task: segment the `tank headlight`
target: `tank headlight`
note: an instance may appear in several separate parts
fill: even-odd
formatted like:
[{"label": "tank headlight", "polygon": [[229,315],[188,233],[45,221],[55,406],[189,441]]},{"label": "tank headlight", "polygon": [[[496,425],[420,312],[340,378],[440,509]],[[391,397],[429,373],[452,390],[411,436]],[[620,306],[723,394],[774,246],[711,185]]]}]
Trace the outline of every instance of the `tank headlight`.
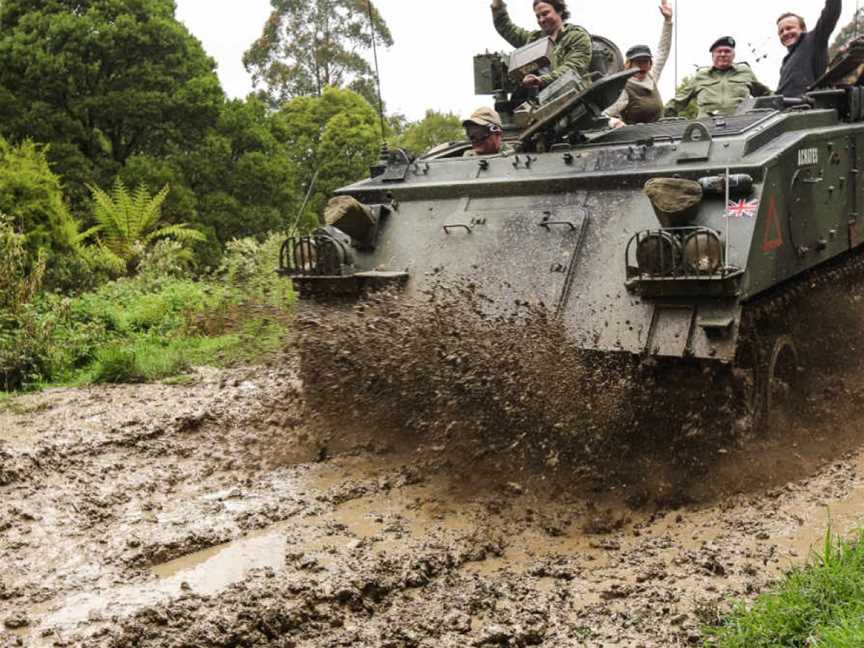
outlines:
[{"label": "tank headlight", "polygon": [[313,239],[304,237],[295,244],[293,251],[294,268],[300,271],[310,273],[314,271],[318,264],[318,247]]},{"label": "tank headlight", "polygon": [[669,232],[658,231],[647,234],[639,240],[636,251],[636,258],[640,273],[652,275],[671,275],[680,267],[682,256],[681,242]]},{"label": "tank headlight", "polygon": [[684,243],[684,258],[687,271],[693,273],[703,275],[716,273],[723,265],[724,261],[723,257],[724,251],[720,238],[716,233],[705,230],[701,230],[688,235]]}]

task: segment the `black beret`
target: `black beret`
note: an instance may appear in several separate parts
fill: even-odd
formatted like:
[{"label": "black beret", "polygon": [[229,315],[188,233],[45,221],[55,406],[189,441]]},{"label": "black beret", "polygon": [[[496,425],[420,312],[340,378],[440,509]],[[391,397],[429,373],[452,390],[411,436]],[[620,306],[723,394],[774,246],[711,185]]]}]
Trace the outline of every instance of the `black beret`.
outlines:
[{"label": "black beret", "polygon": [[722,46],[726,46],[735,49],[736,45],[736,42],[734,38],[730,36],[725,36],[716,40],[711,46],[709,50],[711,53],[718,47]]},{"label": "black beret", "polygon": [[629,49],[626,53],[626,59],[631,60],[638,58],[654,58],[650,49],[647,45],[635,45]]}]

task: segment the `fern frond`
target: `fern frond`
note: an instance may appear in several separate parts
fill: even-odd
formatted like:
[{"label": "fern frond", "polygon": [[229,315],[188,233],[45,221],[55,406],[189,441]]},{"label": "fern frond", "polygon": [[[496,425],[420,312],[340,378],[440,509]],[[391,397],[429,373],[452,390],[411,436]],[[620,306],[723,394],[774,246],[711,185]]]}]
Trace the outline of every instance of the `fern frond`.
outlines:
[{"label": "fern frond", "polygon": [[171,237],[183,242],[194,241],[203,241],[207,239],[203,233],[184,224],[177,224],[163,227],[151,233],[144,240],[148,243],[159,238]]},{"label": "fern frond", "polygon": [[92,227],[83,232],[80,232],[75,238],[75,243],[78,244],[84,243],[86,241],[90,238],[102,231],[104,228],[101,224],[96,226]]}]

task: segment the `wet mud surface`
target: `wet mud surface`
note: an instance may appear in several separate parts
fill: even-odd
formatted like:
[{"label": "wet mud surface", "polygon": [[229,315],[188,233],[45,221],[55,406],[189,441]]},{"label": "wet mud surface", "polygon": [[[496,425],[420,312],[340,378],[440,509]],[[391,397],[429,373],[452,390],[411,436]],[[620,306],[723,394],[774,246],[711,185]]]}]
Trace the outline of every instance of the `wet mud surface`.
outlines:
[{"label": "wet mud surface", "polygon": [[[694,457],[681,462],[679,438],[673,452],[662,429],[653,437],[626,437],[632,419],[628,387],[591,364],[554,366],[547,357],[569,358],[569,351],[549,327],[516,319],[494,319],[478,338],[461,316],[417,325],[392,314],[374,315],[358,310],[335,326],[314,315],[298,325],[307,336],[268,367],[199,371],[188,384],[53,390],[0,403],[0,646],[171,647],[262,646],[296,647],[653,646],[701,645],[703,626],[715,622],[732,600],[754,596],[817,551],[829,523],[840,534],[861,525],[864,514],[864,383],[860,364],[851,361],[810,385],[807,414],[747,439],[702,445],[691,428]],[[362,365],[393,335],[395,328],[409,331],[374,370]],[[537,362],[516,361],[515,348],[528,349]],[[596,422],[614,422],[602,439]]]}]

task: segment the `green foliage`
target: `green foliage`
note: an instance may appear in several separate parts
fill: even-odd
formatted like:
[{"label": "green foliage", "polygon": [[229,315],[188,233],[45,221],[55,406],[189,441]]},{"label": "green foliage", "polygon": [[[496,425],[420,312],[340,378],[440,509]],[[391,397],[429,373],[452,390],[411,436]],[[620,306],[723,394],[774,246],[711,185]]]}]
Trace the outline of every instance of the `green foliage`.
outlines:
[{"label": "green foliage", "polygon": [[32,265],[25,246],[27,238],[14,230],[10,220],[0,211],[0,310],[15,314],[19,312],[23,306],[29,303],[40,287],[45,264],[40,261]]},{"label": "green foliage", "polygon": [[379,45],[391,46],[394,42],[389,29],[377,9],[372,6],[372,22],[370,27],[369,16],[371,0],[270,0],[274,10],[265,24],[262,35],[244,55],[244,63],[256,86],[264,86],[263,94],[273,107],[277,107],[291,98],[322,93],[327,86],[348,87],[363,94],[374,104],[373,75],[371,67],[361,54],[371,49],[373,35]]},{"label": "green foliage", "polygon": [[98,246],[108,255],[123,263],[128,271],[135,271],[142,256],[151,244],[158,239],[169,237],[181,242],[201,241],[205,238],[203,234],[182,224],[160,225],[162,215],[161,208],[169,192],[167,185],[155,195],[151,195],[145,186],[140,185],[134,193],[129,192],[122,181],[118,178],[110,195],[98,187],[90,187],[93,197],[93,215],[97,225],[82,236],[86,238],[96,237]]},{"label": "green foliage", "polygon": [[193,146],[180,148],[168,155],[159,157],[142,155],[132,157],[119,175],[128,187],[143,184],[152,187],[170,185],[172,190],[165,202],[165,209],[175,220],[185,222],[206,234],[208,241],[193,246],[201,266],[217,266],[222,247],[227,241],[248,236],[262,237],[271,231],[285,227],[301,204],[303,195],[299,186],[301,173],[294,161],[295,153],[276,137],[274,120],[263,103],[251,97],[245,101],[233,101],[226,103],[216,127]]},{"label": "green foliage", "polygon": [[390,138],[390,145],[405,149],[416,156],[421,154],[437,145],[453,141],[466,140],[461,118],[452,113],[440,113],[433,110],[427,110],[425,117],[420,121],[409,124],[400,135]]},{"label": "green foliage", "polygon": [[862,34],[862,23],[864,23],[864,8],[859,8],[853,18],[853,19],[839,30],[834,40],[829,49],[829,54],[832,59],[854,38]]},{"label": "green foliage", "polygon": [[804,569],[793,571],[776,591],[762,595],[749,611],[740,605],[720,628],[710,629],[711,645],[720,648],[772,648],[810,646],[821,648],[836,648],[861,646],[864,638],[864,530],[852,542],[845,542],[834,537],[829,530],[821,553],[812,565]]},{"label": "green foliage", "polygon": [[79,235],[78,224],[70,214],[65,204],[59,178],[52,172],[46,159],[45,148],[28,141],[13,147],[0,137],[0,211],[9,216],[17,229],[24,234],[29,255],[34,256],[43,249],[56,253],[70,252],[77,248]]},{"label": "green foliage", "polygon": [[135,351],[122,346],[110,346],[98,352],[92,378],[93,383],[135,383],[146,382],[147,377],[138,364]]},{"label": "green foliage", "polygon": [[[210,279],[194,281],[179,275],[177,253],[183,251],[176,241],[161,240],[143,257],[140,274],[111,281],[87,293],[68,298],[53,292],[38,293],[38,277],[24,273],[12,260],[24,258],[23,238],[7,226],[0,229],[0,270],[6,307],[0,308],[0,389],[17,389],[57,383],[134,382],[164,378],[180,373],[195,365],[252,360],[279,347],[285,326],[281,319],[284,307],[295,299],[289,282],[275,275],[281,238],[275,234],[261,244],[252,239],[233,244],[222,270]],[[14,285],[6,279],[14,274],[20,279]]]},{"label": "green foliage", "polygon": [[85,185],[108,183],[131,156],[138,154],[161,155],[200,139],[216,122],[224,97],[215,73],[215,65],[198,42],[174,16],[175,4],[170,0],[4,0],[0,5],[0,133],[16,143],[29,138],[50,145],[49,160],[68,184],[75,206],[86,200]]},{"label": "green foliage", "polygon": [[34,263],[30,258],[26,248],[26,239],[23,235],[16,233],[7,217],[0,213],[0,386],[5,390],[16,389],[38,375],[42,368],[40,357],[50,326],[36,317],[31,303],[40,289],[46,265],[40,255]]},{"label": "green foliage", "polygon": [[374,109],[360,96],[353,92],[328,86],[320,97],[299,97],[288,102],[274,117],[274,134],[284,147],[296,172],[295,181],[299,194],[304,194],[312,186],[311,199],[305,213],[294,215],[288,226],[298,223],[307,227],[316,225],[328,198],[335,189],[358,180],[368,175],[368,168],[377,159],[380,142],[380,124]]},{"label": "green foliage", "polygon": [[229,242],[220,267],[216,275],[227,284],[243,290],[246,295],[260,302],[276,306],[284,306],[292,303],[295,297],[290,283],[276,273],[279,263],[279,256],[284,236],[278,233],[273,233],[262,244],[252,237]]},{"label": "green foliage", "polygon": [[189,276],[193,261],[193,257],[190,250],[180,242],[172,239],[162,239],[157,241],[149,248],[145,252],[141,259],[137,269],[139,276],[153,280],[160,278],[180,278]]}]

